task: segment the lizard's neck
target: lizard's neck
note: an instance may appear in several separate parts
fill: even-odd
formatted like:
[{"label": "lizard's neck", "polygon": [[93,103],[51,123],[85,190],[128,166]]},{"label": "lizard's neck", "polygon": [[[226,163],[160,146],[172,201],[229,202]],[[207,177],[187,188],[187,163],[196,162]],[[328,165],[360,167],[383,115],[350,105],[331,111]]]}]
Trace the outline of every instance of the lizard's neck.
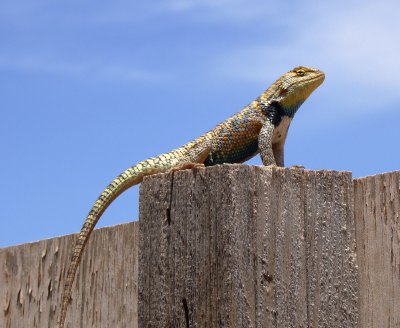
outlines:
[{"label": "lizard's neck", "polygon": [[301,106],[302,102],[298,102],[295,104],[291,106],[286,106],[277,101],[273,101],[268,104],[267,105],[261,102],[260,104],[261,106],[261,110],[267,119],[276,127],[279,125],[284,117],[288,117],[288,118],[292,119],[299,108]]},{"label": "lizard's neck", "polygon": [[295,114],[304,101],[300,101],[302,102],[298,102],[291,106],[280,105],[283,115],[287,116],[291,118],[293,118]]}]

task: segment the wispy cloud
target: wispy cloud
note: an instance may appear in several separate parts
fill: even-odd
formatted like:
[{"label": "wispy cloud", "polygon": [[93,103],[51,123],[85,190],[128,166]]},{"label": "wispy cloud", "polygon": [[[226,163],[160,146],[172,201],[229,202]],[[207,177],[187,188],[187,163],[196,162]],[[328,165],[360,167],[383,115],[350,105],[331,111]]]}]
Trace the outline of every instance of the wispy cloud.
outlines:
[{"label": "wispy cloud", "polygon": [[111,81],[124,81],[155,82],[164,80],[164,76],[161,72],[154,73],[129,66],[131,65],[120,66],[113,64],[94,60],[92,61],[76,61],[48,58],[33,55],[21,57],[0,55],[0,70],[9,70],[27,73],[55,74],[84,80]]},{"label": "wispy cloud", "polygon": [[[233,20],[236,22],[250,20],[262,16],[266,18],[276,16],[280,11],[284,11],[292,6],[292,8],[296,6],[293,4],[285,4],[284,2],[275,0],[268,1],[258,0],[177,0],[171,0],[166,3],[164,8],[172,11],[189,13],[190,14],[196,16],[196,13],[200,15],[203,20],[208,20],[211,18],[216,18],[224,20],[222,21]],[[283,20],[285,15],[280,15]]]},{"label": "wispy cloud", "polygon": [[134,2],[127,0],[119,0],[121,1],[100,5],[97,10],[79,18],[79,21],[84,21],[94,23],[140,23],[144,21],[153,19],[157,20],[161,17],[165,17],[172,14],[179,15],[188,15],[192,19],[198,21],[208,22],[216,20],[226,22],[250,21],[256,17],[261,17],[269,18],[281,16],[279,20],[284,20],[280,12],[289,8],[293,8],[294,5],[286,4],[276,0],[272,0],[267,2],[263,0],[181,0],[169,0],[171,1],[153,0],[150,6],[139,2]]},{"label": "wispy cloud", "polygon": [[[397,57],[400,52],[400,21],[397,16],[400,9],[400,2],[392,0],[367,3],[357,0],[330,2],[321,2],[306,0],[294,4],[288,1],[242,0],[186,0],[154,1],[151,5],[122,0],[88,9],[80,16],[74,16],[72,11],[57,14],[63,22],[62,28],[66,30],[93,30],[93,24],[99,24],[102,33],[108,32],[113,26],[115,35],[122,32],[119,24],[138,24],[134,27],[128,26],[123,32],[130,29],[137,31],[144,26],[152,28],[146,38],[137,32],[141,52],[135,60],[120,54],[128,48],[122,46],[117,51],[119,60],[112,62],[96,48],[85,48],[88,60],[62,56],[64,49],[49,48],[42,56],[33,49],[20,48],[18,52],[0,55],[0,68],[51,73],[86,79],[135,81],[161,81],[173,78],[176,72],[189,69],[191,73],[223,81],[235,79],[256,82],[265,82],[265,76],[279,76],[284,70],[300,64],[321,67],[327,74],[326,84],[330,84],[330,90],[351,99],[359,105],[377,107],[373,101],[387,104],[400,101],[400,62]],[[207,35],[200,42],[179,44],[183,37],[170,45],[162,43],[165,37],[172,42],[176,40],[163,30],[181,19],[186,22],[171,29],[171,33],[179,34],[178,28],[191,28],[194,23],[198,31],[200,25]],[[2,8],[10,17],[9,21],[21,21],[37,20],[36,15],[43,6],[51,6],[49,1],[43,0],[38,5],[33,1],[27,6],[12,5]],[[222,27],[229,33],[242,32],[236,41],[232,38],[220,47],[215,46],[211,51],[208,36],[215,43],[212,33]],[[185,58],[186,47],[192,47],[201,54],[198,58]],[[146,59],[157,52],[161,54],[151,63]],[[161,51],[168,51],[169,59],[164,59]],[[81,49],[86,46],[81,44],[75,47]],[[371,102],[371,92],[376,95]],[[114,40],[108,39],[112,46]],[[223,36],[219,35],[218,40],[222,40]],[[132,57],[136,49],[131,51]],[[81,5],[76,0],[75,5]],[[189,64],[190,68],[183,66]]]},{"label": "wispy cloud", "polygon": [[87,22],[98,23],[133,23],[142,22],[148,19],[157,19],[163,16],[165,17],[172,14],[189,16],[193,20],[206,22],[215,21],[236,23],[250,21],[257,17],[262,17],[275,20],[285,21],[288,16],[282,15],[282,12],[294,10],[298,6],[295,4],[287,3],[277,0],[271,0],[267,2],[264,0],[171,0],[167,1],[159,0],[155,0],[149,5],[138,2],[134,2],[127,0],[119,0],[121,1],[104,4],[81,18]]}]

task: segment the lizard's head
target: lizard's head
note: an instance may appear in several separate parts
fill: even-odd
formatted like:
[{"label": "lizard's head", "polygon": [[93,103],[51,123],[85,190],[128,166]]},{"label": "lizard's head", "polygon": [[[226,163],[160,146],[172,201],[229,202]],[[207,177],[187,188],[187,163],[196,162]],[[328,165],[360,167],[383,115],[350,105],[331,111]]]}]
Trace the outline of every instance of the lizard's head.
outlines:
[{"label": "lizard's head", "polygon": [[276,99],[288,114],[294,115],[294,114],[300,106],[308,97],[324,80],[325,76],[323,72],[317,69],[300,66],[293,69],[282,76],[275,82],[276,90]]}]

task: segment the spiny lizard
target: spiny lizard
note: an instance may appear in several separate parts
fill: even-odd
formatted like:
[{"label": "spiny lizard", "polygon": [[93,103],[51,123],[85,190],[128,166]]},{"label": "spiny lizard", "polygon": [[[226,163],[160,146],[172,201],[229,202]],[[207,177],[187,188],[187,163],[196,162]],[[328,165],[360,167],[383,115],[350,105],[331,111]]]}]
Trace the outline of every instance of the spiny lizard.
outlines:
[{"label": "spiny lizard", "polygon": [[72,285],[84,248],[95,225],[103,213],[113,200],[128,188],[141,182],[144,177],[149,175],[199,166],[208,166],[225,163],[241,163],[254,156],[259,152],[264,166],[273,165],[284,166],[284,145],[290,123],[298,108],[323,81],[325,76],[323,72],[315,68],[297,67],[282,76],[254,101],[237,113],[224,121],[208,132],[196,139],[172,151],[143,161],[127,169],[112,181],[101,194],[94,204],[85,221],[74,246],[72,257],[68,270],[62,298],[61,311],[58,324],[59,328],[63,328],[67,309],[71,296]]}]

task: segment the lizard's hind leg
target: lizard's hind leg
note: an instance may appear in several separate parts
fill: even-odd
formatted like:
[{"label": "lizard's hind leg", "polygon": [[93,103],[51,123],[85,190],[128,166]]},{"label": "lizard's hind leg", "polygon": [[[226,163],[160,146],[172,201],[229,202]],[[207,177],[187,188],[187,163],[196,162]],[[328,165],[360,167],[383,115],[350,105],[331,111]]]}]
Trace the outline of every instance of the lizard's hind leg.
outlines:
[{"label": "lizard's hind leg", "polygon": [[175,171],[195,168],[204,167],[204,162],[209,155],[211,151],[211,147],[209,142],[201,142],[197,143],[192,143],[194,144],[189,143],[186,147],[187,147],[185,156],[179,159],[178,162],[168,171]]}]

